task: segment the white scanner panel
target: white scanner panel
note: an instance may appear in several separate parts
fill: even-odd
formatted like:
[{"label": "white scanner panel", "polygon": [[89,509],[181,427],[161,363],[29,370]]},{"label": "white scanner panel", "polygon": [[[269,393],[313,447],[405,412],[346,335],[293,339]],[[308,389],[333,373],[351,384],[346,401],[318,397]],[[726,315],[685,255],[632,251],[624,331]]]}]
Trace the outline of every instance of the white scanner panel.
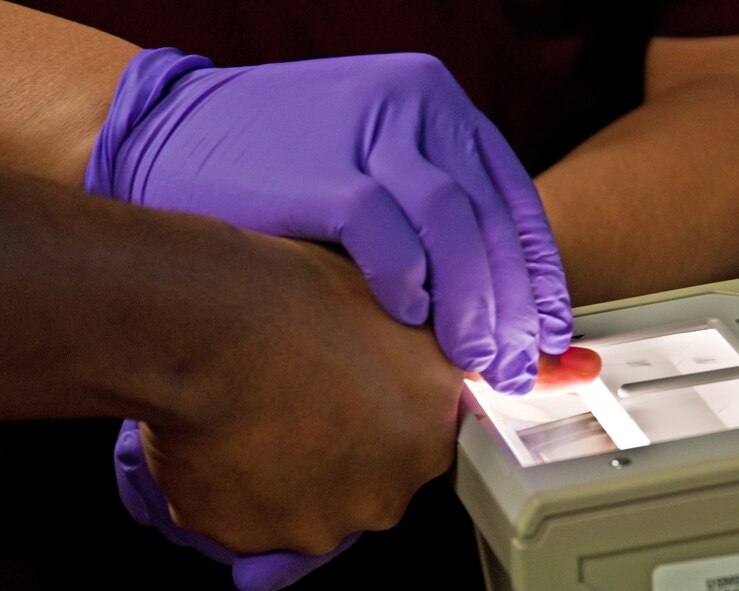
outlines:
[{"label": "white scanner panel", "polygon": [[596,350],[601,356],[603,365],[599,381],[594,385],[562,394],[513,397],[498,393],[483,382],[468,381],[467,385],[505,440],[522,466],[540,464],[700,435],[739,427],[739,353],[724,336],[725,332],[714,322],[693,328],[680,327],[680,331],[666,334],[661,330],[646,333],[619,335],[578,343]]}]

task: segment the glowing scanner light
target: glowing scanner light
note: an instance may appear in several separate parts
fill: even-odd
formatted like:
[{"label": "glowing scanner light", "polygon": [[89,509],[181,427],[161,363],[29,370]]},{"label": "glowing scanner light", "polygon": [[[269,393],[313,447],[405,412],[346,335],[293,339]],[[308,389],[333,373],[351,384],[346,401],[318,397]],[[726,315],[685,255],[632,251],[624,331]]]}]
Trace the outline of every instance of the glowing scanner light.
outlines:
[{"label": "glowing scanner light", "polygon": [[650,441],[642,430],[605,385],[599,378],[588,384],[581,386],[577,389],[577,394],[619,449],[629,449],[649,445]]}]

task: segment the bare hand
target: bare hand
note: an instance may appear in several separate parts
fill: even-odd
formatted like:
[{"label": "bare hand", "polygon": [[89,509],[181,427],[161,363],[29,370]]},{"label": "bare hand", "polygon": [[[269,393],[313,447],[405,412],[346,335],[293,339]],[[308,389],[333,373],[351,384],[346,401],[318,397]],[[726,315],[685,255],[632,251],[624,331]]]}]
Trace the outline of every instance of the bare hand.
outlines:
[{"label": "bare hand", "polygon": [[233,551],[252,554],[282,548],[309,553],[327,552],[353,531],[385,529],[397,523],[418,487],[447,470],[454,458],[458,404],[464,374],[444,359],[430,329],[404,326],[391,319],[375,302],[360,271],[346,258],[314,244],[265,238],[263,268],[252,269],[241,287],[233,280],[212,290],[220,295],[213,305],[213,331],[219,331],[219,350],[208,353],[188,384],[202,400],[202,409],[193,425],[141,424],[141,433],[149,469],[167,497],[175,524],[203,533]]}]

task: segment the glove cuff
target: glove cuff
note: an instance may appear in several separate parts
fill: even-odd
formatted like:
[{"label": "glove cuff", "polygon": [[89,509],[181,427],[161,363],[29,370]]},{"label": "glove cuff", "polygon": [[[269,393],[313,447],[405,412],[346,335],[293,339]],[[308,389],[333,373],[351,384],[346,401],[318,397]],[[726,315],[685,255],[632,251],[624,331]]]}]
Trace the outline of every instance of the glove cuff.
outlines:
[{"label": "glove cuff", "polygon": [[119,81],[106,119],[95,141],[85,173],[84,182],[85,190],[90,193],[108,196],[113,196],[114,165],[118,150],[134,127],[143,120],[164,94],[171,83],[183,75],[198,69],[213,67],[212,62],[207,58],[197,55],[186,55],[174,48],[166,47],[157,49],[145,49],[138,53],[127,65]]}]

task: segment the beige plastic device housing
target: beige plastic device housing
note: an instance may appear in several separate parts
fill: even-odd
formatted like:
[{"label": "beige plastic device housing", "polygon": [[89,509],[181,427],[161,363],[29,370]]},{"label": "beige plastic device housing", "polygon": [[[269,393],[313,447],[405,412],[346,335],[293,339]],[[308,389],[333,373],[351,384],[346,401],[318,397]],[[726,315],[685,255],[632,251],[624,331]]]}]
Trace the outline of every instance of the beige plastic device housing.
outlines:
[{"label": "beige plastic device housing", "polygon": [[[681,567],[699,564],[697,578],[703,582],[694,590],[739,589],[739,429],[734,425],[688,436],[664,437],[658,442],[627,449],[606,446],[606,451],[584,452],[565,459],[530,464],[518,458],[509,441],[470,391],[465,391],[456,465],[450,474],[454,488],[474,522],[487,591],[683,591],[671,583],[661,583],[665,576],[682,577]],[[700,329],[711,329],[719,333],[735,354],[739,354],[739,279],[575,309],[575,335],[581,335],[576,344],[596,348]],[[739,380],[728,381],[731,392],[739,400]],[[586,413],[571,420],[594,419]],[[736,579],[737,587],[722,586]]]}]

